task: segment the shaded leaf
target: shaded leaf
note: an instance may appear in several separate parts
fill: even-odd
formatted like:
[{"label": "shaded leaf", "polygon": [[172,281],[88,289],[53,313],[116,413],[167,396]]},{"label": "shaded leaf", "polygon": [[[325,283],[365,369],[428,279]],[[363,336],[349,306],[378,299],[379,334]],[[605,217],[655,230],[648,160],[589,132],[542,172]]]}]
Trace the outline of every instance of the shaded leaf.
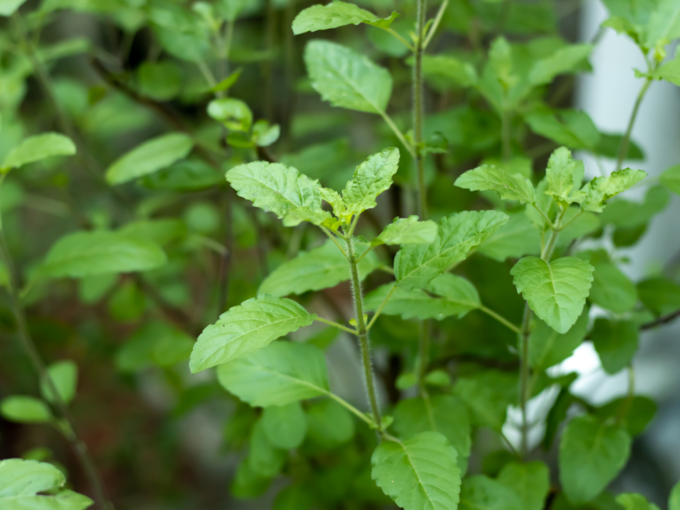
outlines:
[{"label": "shaded leaf", "polygon": [[530,180],[518,173],[511,175],[503,169],[499,167],[491,165],[484,165],[464,173],[456,180],[454,184],[459,187],[473,191],[482,190],[492,190],[497,192],[502,199],[511,200],[517,200],[523,203],[531,203],[535,202],[534,188]]},{"label": "shaded leaf", "polygon": [[499,229],[491,236],[477,249],[477,253],[482,254],[501,262],[509,258],[517,258],[527,255],[539,255],[541,250],[541,239],[540,234],[523,211],[515,213],[510,213],[508,223]]},{"label": "shaded leaf", "polygon": [[525,510],[519,497],[514,491],[502,483],[482,475],[476,475],[464,480],[461,491],[460,499],[459,510]]},{"label": "shaded leaf", "polygon": [[548,467],[542,462],[535,461],[526,463],[512,462],[505,465],[499,474],[497,480],[510,489],[517,495],[522,503],[523,510],[539,510],[543,509],[545,500],[550,488],[550,479]]},{"label": "shaded leaf", "polygon": [[636,288],[632,281],[612,263],[599,263],[594,265],[595,269],[593,275],[594,279],[590,293],[589,298],[593,303],[605,309],[618,313],[623,313],[633,309],[638,300]]},{"label": "shaded leaf", "polygon": [[552,329],[544,322],[538,319],[536,320],[537,324],[531,332],[529,339],[529,365],[538,370],[544,370],[563,361],[573,354],[573,352],[581,343],[585,337],[587,330],[589,319],[587,306],[586,306],[575,324],[565,333],[561,334]]},{"label": "shaded leaf", "polygon": [[624,368],[630,363],[638,348],[638,325],[631,321],[615,321],[602,318],[598,318],[595,322],[592,330],[590,336],[605,371],[610,374],[615,374]]},{"label": "shaded leaf", "polygon": [[675,194],[680,195],[680,164],[671,167],[666,170],[661,174],[660,178],[660,182],[667,188]]},{"label": "shaded leaf", "polygon": [[293,402],[285,405],[267,407],[263,412],[261,420],[264,431],[270,443],[277,448],[285,449],[286,450],[296,448],[301,445],[307,431],[307,425],[306,416],[299,402]]}]

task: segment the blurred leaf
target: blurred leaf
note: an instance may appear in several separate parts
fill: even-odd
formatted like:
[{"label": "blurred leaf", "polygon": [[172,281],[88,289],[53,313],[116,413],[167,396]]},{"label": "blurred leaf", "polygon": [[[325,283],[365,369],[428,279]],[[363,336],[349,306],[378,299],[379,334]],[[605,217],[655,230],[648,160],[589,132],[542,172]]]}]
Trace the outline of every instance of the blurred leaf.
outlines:
[{"label": "blurred leaf", "polygon": [[598,318],[595,322],[592,330],[590,336],[605,371],[610,374],[615,374],[624,368],[630,363],[638,348],[638,325],[630,321],[616,320],[610,320],[603,318]]},{"label": "blurred leaf", "polygon": [[64,156],[76,154],[76,146],[68,137],[55,133],[48,133],[30,137],[25,139],[16,147],[7,154],[4,161],[0,167],[0,174],[6,173],[13,168],[19,168],[25,165],[54,156]]},{"label": "blurred leaf", "polygon": [[220,98],[211,101],[208,105],[207,111],[209,116],[214,119],[223,123],[229,130],[249,132],[253,121],[253,115],[250,109],[246,103],[238,99],[230,98]]},{"label": "blurred leaf", "polygon": [[269,440],[265,430],[262,418],[255,425],[252,431],[250,439],[247,461],[251,469],[260,476],[267,477],[272,477],[278,474],[283,466],[287,456],[286,452],[274,446]]},{"label": "blurred leaf", "polygon": [[629,493],[621,493],[616,498],[616,502],[620,505],[626,510],[660,510],[657,506],[653,504],[648,502],[645,497],[639,494]]},{"label": "blurred leaf", "polygon": [[183,192],[190,191],[199,191],[216,185],[226,183],[223,174],[201,160],[189,158],[178,162],[168,167],[146,176],[139,180],[141,185],[149,189],[156,190],[163,190]]},{"label": "blurred leaf", "polygon": [[675,194],[680,195],[680,163],[679,165],[675,165],[669,168],[662,173],[660,177],[660,182],[667,188]]},{"label": "blurred leaf", "polygon": [[481,508],[491,510],[524,510],[523,502],[515,492],[499,481],[491,479],[482,475],[475,475],[463,481],[460,497],[460,505],[457,507],[461,510],[475,510]]},{"label": "blurred leaf", "polygon": [[545,109],[539,109],[526,115],[525,119],[528,125],[533,132],[557,143],[575,149],[588,149],[594,151],[600,142],[600,134],[590,117],[585,112],[573,110],[560,110],[552,111]]},{"label": "blurred leaf", "polygon": [[[54,363],[47,367],[47,373],[55,387],[61,401],[68,405],[72,401],[76,393],[78,373],[78,368],[76,364],[69,360],[66,360]],[[57,403],[57,399],[52,390],[52,386],[47,382],[46,378],[41,380],[40,387],[41,394],[45,400],[53,404]]]},{"label": "blurred leaf", "polygon": [[11,17],[23,4],[27,0],[0,0],[0,16]]},{"label": "blurred leaf", "polygon": [[551,328],[543,321],[536,319],[536,324],[529,337],[529,365],[538,370],[544,370],[563,361],[573,354],[574,350],[579,346],[585,337],[589,320],[588,308],[585,307],[574,325],[564,334],[560,334]]},{"label": "blurred leaf", "polygon": [[314,444],[326,449],[334,448],[341,444],[348,442],[355,435],[355,425],[353,417],[347,409],[334,400],[328,399],[312,401],[306,410],[308,426],[308,437]]},{"label": "blurred leaf", "polygon": [[8,396],[0,402],[0,412],[5,419],[19,423],[49,423],[54,419],[48,406],[40,399],[28,396]]},{"label": "blurred leaf", "polygon": [[[621,424],[631,437],[635,437],[641,435],[655,415],[657,407],[656,403],[648,397],[640,396],[634,396],[630,402],[627,396],[614,399],[595,410],[595,415],[602,420],[610,418],[616,419],[621,416]],[[625,416],[623,415],[622,411],[626,411]]]},{"label": "blurred leaf", "polygon": [[589,56],[593,49],[592,44],[576,44],[566,46],[547,57],[539,60],[533,65],[530,74],[530,81],[535,85],[541,85],[551,83],[557,75],[569,73],[580,70],[577,66],[585,59]]},{"label": "blurred leaf", "polygon": [[548,467],[542,462],[535,461],[526,463],[512,462],[505,465],[498,475],[498,481],[510,489],[518,496],[522,503],[522,510],[542,510],[550,488],[550,476]]},{"label": "blurred leaf", "polygon": [[181,89],[183,78],[183,73],[181,68],[171,61],[162,61],[160,62],[144,62],[138,67],[136,71],[139,89],[142,95],[161,101],[166,101],[171,99],[178,95]]},{"label": "blurred leaf", "polygon": [[613,263],[602,263],[594,265],[593,282],[589,297],[593,303],[605,309],[618,313],[623,313],[632,309],[637,304],[637,292],[635,286],[623,272],[621,272]]},{"label": "blurred leaf", "polygon": [[478,426],[485,426],[497,431],[501,430],[506,418],[506,412],[509,405],[514,404],[517,400],[518,384],[518,377],[516,373],[502,372],[494,370],[487,370],[476,374],[460,377],[454,386],[453,393],[461,398],[467,405],[471,412],[474,424]]},{"label": "blurred leaf", "polygon": [[639,297],[643,304],[657,316],[675,312],[680,308],[680,285],[670,280],[662,278],[651,278],[638,283],[637,289]]},{"label": "blurred leaf", "polygon": [[509,213],[510,218],[507,224],[502,227],[493,234],[477,249],[477,253],[483,254],[500,262],[504,261],[509,258],[517,258],[527,255],[539,255],[541,248],[541,239],[539,233],[524,212]]},{"label": "blurred leaf", "polygon": [[301,445],[307,431],[307,425],[306,416],[298,401],[283,405],[266,407],[261,418],[262,426],[267,437],[271,444],[278,448],[286,450],[297,448]]}]

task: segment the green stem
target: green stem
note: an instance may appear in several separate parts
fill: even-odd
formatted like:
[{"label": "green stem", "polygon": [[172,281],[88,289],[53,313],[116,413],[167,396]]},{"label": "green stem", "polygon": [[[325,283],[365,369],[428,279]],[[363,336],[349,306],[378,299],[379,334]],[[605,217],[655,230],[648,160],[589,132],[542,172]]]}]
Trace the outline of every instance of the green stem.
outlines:
[{"label": "green stem", "polygon": [[632,130],[634,124],[641,104],[644,97],[652,82],[652,78],[647,78],[637,97],[624,137],[621,142],[616,166],[616,170],[620,170],[628,152]]},{"label": "green stem", "polygon": [[391,118],[387,113],[383,111],[379,111],[380,114],[385,121],[392,130],[403,145],[407,150],[412,157],[416,158],[416,153],[411,145],[406,139],[404,135]]},{"label": "green stem", "polygon": [[511,112],[506,110],[502,114],[501,118],[502,124],[501,128],[502,130],[502,158],[503,162],[508,162],[511,158]]},{"label": "green stem", "polygon": [[424,381],[429,362],[430,340],[430,323],[426,320],[420,321],[420,331],[417,373],[417,380],[419,392],[424,399],[428,398],[428,396]]},{"label": "green stem", "polygon": [[325,393],[331,398],[340,404],[354,414],[360,419],[366,423],[371,427],[375,425],[372,420],[371,420],[363,413],[346,401],[340,397],[329,391]]},{"label": "green stem", "polygon": [[397,287],[396,283],[390,292],[389,292],[367,326],[367,330],[371,330],[370,329],[373,325],[384,308],[392,295],[395,291]]},{"label": "green stem", "polygon": [[316,316],[315,320],[329,325],[339,329],[355,335],[359,334],[356,330],[346,327],[338,323],[323,318]]},{"label": "green stem", "polygon": [[425,186],[424,171],[424,158],[422,152],[424,116],[423,82],[422,67],[422,62],[424,50],[424,33],[426,10],[426,0],[417,0],[417,14],[416,27],[417,41],[415,51],[415,61],[413,69],[413,123],[415,154],[415,164],[417,169],[418,189],[418,211],[421,220],[427,220],[427,191]]},{"label": "green stem", "polygon": [[483,305],[478,309],[483,312],[490,316],[517,334],[521,334],[522,330],[517,326],[506,319],[499,314]]},{"label": "green stem", "polygon": [[321,230],[332,240],[341,252],[347,259],[348,255],[345,250],[339,243],[334,235],[326,228],[322,226],[320,226]]},{"label": "green stem", "polygon": [[411,52],[415,51],[415,50],[412,45],[407,42],[404,38],[393,29],[390,27],[382,29],[389,33],[398,40],[406,46]]},{"label": "green stem", "polygon": [[346,240],[348,257],[354,302],[356,322],[357,322],[357,335],[360,343],[365,382],[371,409],[377,429],[382,431],[382,422],[376,392],[370,354],[370,344],[367,330],[364,318],[363,299],[355,253],[352,239],[349,235]]},{"label": "green stem", "polygon": [[437,29],[440,23],[447,6],[448,6],[449,0],[444,0],[441,5],[438,11],[434,21],[423,44],[423,49],[427,48]]}]

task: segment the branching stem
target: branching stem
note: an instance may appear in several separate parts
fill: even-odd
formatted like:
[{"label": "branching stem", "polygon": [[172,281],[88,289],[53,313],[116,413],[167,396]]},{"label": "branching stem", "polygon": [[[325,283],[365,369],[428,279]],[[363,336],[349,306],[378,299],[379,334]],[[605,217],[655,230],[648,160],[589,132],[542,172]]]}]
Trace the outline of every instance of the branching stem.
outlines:
[{"label": "branching stem", "polygon": [[617,170],[620,170],[627,155],[628,151],[633,127],[641,104],[644,97],[652,82],[652,78],[650,77],[646,79],[646,80],[638,95],[624,136],[620,145],[616,167]]}]

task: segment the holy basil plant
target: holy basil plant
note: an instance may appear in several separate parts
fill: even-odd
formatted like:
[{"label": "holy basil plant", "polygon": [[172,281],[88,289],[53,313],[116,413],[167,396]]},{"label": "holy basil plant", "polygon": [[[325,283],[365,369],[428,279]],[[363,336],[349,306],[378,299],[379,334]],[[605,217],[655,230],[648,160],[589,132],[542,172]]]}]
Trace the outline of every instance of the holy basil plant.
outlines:
[{"label": "holy basil plant", "polygon": [[[633,248],[657,242],[648,233],[655,217],[680,196],[680,164],[658,169],[633,137],[637,117],[658,80],[679,87],[680,0],[601,0],[609,16],[591,41],[576,41],[564,18],[571,5],[503,0],[363,0],[358,4],[337,0],[322,4],[284,0],[166,1],[162,0],[0,0],[0,330],[5,350],[0,358],[0,450],[11,459],[0,460],[0,509],[14,510],[242,508],[304,510],[403,508],[407,510],[652,510],[668,498],[668,510],[680,510],[680,489],[670,465],[642,437],[655,416],[658,404],[640,393],[638,351],[645,331],[665,335],[680,315],[680,258],[654,246],[650,261]],[[575,81],[594,68],[590,58],[605,33],[630,39],[644,66],[629,72],[641,84],[636,100],[617,105],[631,113],[627,124],[609,133],[570,101]],[[617,388],[607,395],[585,389],[595,374]],[[673,364],[671,348],[649,336],[644,341],[669,354],[659,373]],[[659,412],[657,437],[670,435],[669,412]],[[590,353],[594,372],[571,369]],[[679,395],[669,381],[663,395]]]}]

